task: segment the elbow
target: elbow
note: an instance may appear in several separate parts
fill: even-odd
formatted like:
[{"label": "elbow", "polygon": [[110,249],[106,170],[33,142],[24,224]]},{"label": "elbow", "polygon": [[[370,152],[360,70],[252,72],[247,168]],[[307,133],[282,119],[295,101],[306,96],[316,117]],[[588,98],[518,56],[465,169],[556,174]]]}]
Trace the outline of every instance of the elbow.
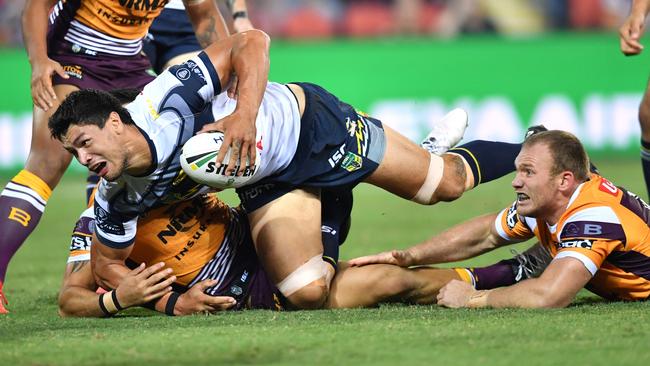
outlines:
[{"label": "elbow", "polygon": [[269,35],[263,31],[258,29],[253,29],[240,33],[236,34],[239,36],[243,43],[254,43],[260,45],[264,49],[268,51],[270,47],[271,40]]}]

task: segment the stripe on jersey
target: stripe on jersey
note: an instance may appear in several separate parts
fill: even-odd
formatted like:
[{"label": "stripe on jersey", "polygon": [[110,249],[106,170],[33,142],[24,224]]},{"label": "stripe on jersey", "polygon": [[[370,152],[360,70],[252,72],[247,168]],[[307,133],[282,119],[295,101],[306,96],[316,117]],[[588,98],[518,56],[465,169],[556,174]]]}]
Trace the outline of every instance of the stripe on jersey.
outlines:
[{"label": "stripe on jersey", "polygon": [[562,227],[560,230],[560,238],[563,238],[566,232],[567,237],[604,237],[602,236],[597,236],[581,235],[576,232],[581,230],[584,231],[584,227],[580,228],[580,222],[589,223],[614,224],[614,226],[619,226],[621,225],[620,221],[611,207],[603,206],[593,207],[584,209],[572,215],[564,222]]},{"label": "stripe on jersey", "polygon": [[217,284],[205,290],[207,294],[214,295],[221,284],[227,275],[230,269],[238,248],[241,244],[246,236],[246,227],[240,223],[239,214],[231,208],[232,218],[227,229],[222,243],[220,248],[211,260],[206,264],[192,281],[188,284],[188,288],[204,280],[209,279],[216,280]]},{"label": "stripe on jersey", "polygon": [[574,258],[580,261],[586,268],[590,272],[592,276],[597,272],[598,268],[595,264],[590,258],[583,254],[575,251],[570,251],[562,251],[557,254],[554,259],[555,260],[569,257]]},{"label": "stripe on jersey", "polygon": [[515,239],[511,237],[503,230],[502,219],[503,221],[503,216],[507,209],[503,209],[498,215],[495,221],[495,228],[498,234],[505,240],[511,241]]},{"label": "stripe on jersey", "polygon": [[606,261],[611,264],[627,272],[631,273],[650,281],[650,258],[642,253],[634,251],[615,251],[607,256]]},{"label": "stripe on jersey", "polygon": [[72,20],[64,38],[67,41],[93,51],[120,56],[133,56],[138,54],[142,48],[142,39],[129,40],[112,37],[93,29],[76,20]]}]

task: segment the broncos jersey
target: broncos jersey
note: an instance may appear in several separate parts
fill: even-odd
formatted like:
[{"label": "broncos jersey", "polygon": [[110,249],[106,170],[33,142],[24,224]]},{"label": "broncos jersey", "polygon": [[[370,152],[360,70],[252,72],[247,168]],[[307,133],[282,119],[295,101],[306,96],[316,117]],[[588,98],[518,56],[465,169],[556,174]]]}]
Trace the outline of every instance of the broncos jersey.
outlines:
[{"label": "broncos jersey", "polygon": [[86,53],[92,55],[102,53],[120,56],[132,56],[138,54],[142,48],[142,40],[145,36],[154,18],[158,16],[168,0],[59,0],[51,11],[49,17],[48,43],[55,41],[66,41],[73,45],[72,51]]},{"label": "broncos jersey", "polygon": [[[148,266],[162,261],[177,277],[176,283],[188,287],[206,278],[217,279],[220,283],[227,274],[237,251],[248,236],[246,221],[241,219],[240,214],[237,210],[228,208],[225,204],[210,196],[202,196],[173,205],[169,205],[155,209],[145,214],[138,223],[138,232],[133,249],[129,257],[129,261],[137,264],[144,263]],[[90,260],[91,237],[94,231],[94,216],[92,210],[88,208],[80,217],[73,231],[68,262]]]},{"label": "broncos jersey", "polygon": [[551,226],[540,220],[518,215],[516,202],[498,215],[495,224],[500,236],[509,241],[520,241],[535,237],[549,250],[554,258],[572,257],[582,262],[593,276],[587,285],[587,289],[605,298],[615,300],[638,300],[649,299],[650,293],[650,206],[634,194],[597,175],[592,175],[590,180],[580,185],[570,200],[567,208],[556,225]]},{"label": "broncos jersey", "polygon": [[[146,86],[138,97],[126,107],[135,123],[149,145],[152,161],[149,171],[140,176],[123,175],[113,183],[101,179],[95,198],[94,210],[97,236],[102,243],[114,248],[124,248],[132,244],[135,237],[138,217],[150,210],[163,205],[185,200],[206,192],[208,188],[194,182],[185,175],[180,166],[179,156],[183,144],[206,124],[232,113],[236,105],[236,101],[227,97],[226,93],[221,93],[220,81],[214,68],[206,54],[202,52],[195,58],[167,70]],[[253,181],[278,172],[289,164],[295,152],[300,131],[300,115],[295,97],[285,85],[268,82],[256,120],[258,168],[253,175]]]}]

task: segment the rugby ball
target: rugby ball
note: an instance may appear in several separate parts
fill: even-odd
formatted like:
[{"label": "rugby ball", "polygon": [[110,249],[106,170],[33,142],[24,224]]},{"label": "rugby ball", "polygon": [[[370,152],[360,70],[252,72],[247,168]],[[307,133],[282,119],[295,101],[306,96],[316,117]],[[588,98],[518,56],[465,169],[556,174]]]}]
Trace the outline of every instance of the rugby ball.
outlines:
[{"label": "rugby ball", "polygon": [[[196,135],[190,138],[184,145],[181,150],[180,159],[181,166],[184,171],[192,180],[205,185],[219,189],[238,188],[247,184],[252,178],[257,170],[257,164],[253,166],[248,166],[241,168],[237,166],[232,174],[226,175],[228,164],[230,157],[230,150],[226,153],[223,164],[217,168],[216,163],[216,158],[220,150],[224,140],[224,135],[220,132],[211,132]],[[242,173],[237,177],[238,171]]]}]

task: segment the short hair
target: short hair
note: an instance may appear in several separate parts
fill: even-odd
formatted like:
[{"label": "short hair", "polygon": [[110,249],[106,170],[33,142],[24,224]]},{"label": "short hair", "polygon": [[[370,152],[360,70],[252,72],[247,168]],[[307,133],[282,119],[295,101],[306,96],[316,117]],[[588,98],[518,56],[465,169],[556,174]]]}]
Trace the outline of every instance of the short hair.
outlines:
[{"label": "short hair", "polygon": [[[66,135],[68,130],[71,125],[94,125],[103,128],[111,112],[117,112],[124,124],[134,124],[133,120],[128,112],[123,106],[123,102],[108,92],[92,89],[84,89],[70,93],[61,104],[53,115],[49,118],[48,125],[52,137],[60,140]],[[119,94],[118,97],[123,98]]]},{"label": "short hair", "polygon": [[550,130],[534,134],[527,138],[523,143],[522,148],[538,144],[544,144],[548,147],[553,159],[552,174],[556,175],[564,171],[569,171],[573,173],[577,180],[583,182],[589,180],[589,167],[590,163],[587,153],[579,139],[574,135],[568,132],[559,130]]}]

